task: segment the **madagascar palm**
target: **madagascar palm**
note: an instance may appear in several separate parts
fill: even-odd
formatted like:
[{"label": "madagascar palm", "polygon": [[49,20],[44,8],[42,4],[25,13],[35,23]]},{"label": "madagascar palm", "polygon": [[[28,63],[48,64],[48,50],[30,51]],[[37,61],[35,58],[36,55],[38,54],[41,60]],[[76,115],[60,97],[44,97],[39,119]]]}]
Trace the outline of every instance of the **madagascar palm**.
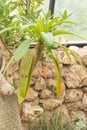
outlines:
[{"label": "madagascar palm", "polygon": [[[53,17],[49,14],[51,13],[48,13],[42,16],[41,14],[40,16],[40,10],[34,10],[38,8],[34,8],[36,7],[32,5],[35,4],[33,0],[31,1],[32,3],[30,4],[29,2],[27,5],[25,0],[21,1],[19,0],[19,3],[13,3],[13,5],[15,4],[14,8],[14,10],[16,6],[18,10],[18,14],[14,16],[10,17],[10,12],[7,19],[6,17],[6,20],[10,20],[6,23],[3,23],[7,21],[5,21],[1,20],[0,33],[3,38],[6,44],[6,40],[9,44],[8,45],[13,48],[12,44],[13,45],[19,45],[12,59],[15,59],[15,61],[20,61],[18,60],[22,59],[21,63],[20,74],[20,86],[18,94],[18,100],[20,104],[25,98],[30,85],[30,82],[33,70],[38,61],[42,58],[42,59],[47,57],[52,60],[55,66],[56,72],[56,93],[58,98],[60,95],[60,87],[61,81],[60,70],[59,61],[55,51],[58,47],[62,47],[67,56],[71,59],[70,56],[70,52],[67,48],[60,46],[60,44],[55,41],[54,38],[54,37],[60,35],[60,34],[64,35],[65,34],[76,35],[72,33],[67,31],[66,32],[65,25],[68,24],[75,24],[74,22],[67,20],[70,15],[68,15],[66,9],[64,12],[61,16],[50,19]],[[13,95],[13,100],[9,99],[11,98],[11,96],[7,98],[5,97],[4,99],[1,97],[2,107],[3,105],[4,102],[4,107],[8,102],[8,109],[4,109],[9,113],[9,111],[10,113],[9,108],[14,114],[14,109],[11,108],[11,106],[12,105],[15,109],[15,105],[14,102],[16,100]],[[19,117],[18,112],[18,107],[15,111],[16,115],[12,117],[10,114],[9,117],[6,117],[6,121],[7,119],[8,121],[7,125],[9,125],[9,120],[13,125],[12,126],[13,128],[10,128],[10,126],[7,127],[4,122],[5,127],[3,128],[2,126],[2,130],[14,130],[14,124],[14,123],[17,118],[15,117]],[[3,109],[4,111],[3,107],[0,108],[2,110],[2,114],[0,117],[0,125],[2,121],[2,119],[4,116]],[[35,0],[38,6],[44,0]],[[15,129],[21,130],[21,126],[19,122],[19,129],[17,123],[16,124]],[[33,42],[34,44],[35,42],[35,48],[31,49],[29,49]],[[6,3],[6,7],[9,7],[9,1],[7,5]],[[27,8],[25,8],[28,4],[28,11]],[[11,104],[10,106],[9,102],[11,102]],[[77,56],[74,54],[73,52],[74,56]]]}]

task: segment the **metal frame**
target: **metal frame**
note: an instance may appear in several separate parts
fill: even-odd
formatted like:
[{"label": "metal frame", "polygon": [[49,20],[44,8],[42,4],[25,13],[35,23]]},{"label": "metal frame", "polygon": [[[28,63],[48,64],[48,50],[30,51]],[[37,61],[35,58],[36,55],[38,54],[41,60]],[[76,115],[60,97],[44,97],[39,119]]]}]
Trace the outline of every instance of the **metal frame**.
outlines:
[{"label": "metal frame", "polygon": [[53,18],[55,4],[55,0],[50,0],[49,7],[50,12],[51,11],[52,16]]}]

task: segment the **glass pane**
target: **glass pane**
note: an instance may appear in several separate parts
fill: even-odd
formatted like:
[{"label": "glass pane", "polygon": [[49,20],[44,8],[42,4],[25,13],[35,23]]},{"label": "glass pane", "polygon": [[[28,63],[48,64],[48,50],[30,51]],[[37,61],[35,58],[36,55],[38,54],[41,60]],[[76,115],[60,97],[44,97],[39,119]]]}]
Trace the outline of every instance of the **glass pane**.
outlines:
[{"label": "glass pane", "polygon": [[58,15],[66,9],[68,12],[68,13],[72,13],[72,17],[71,15],[70,17],[73,21],[77,23],[77,25],[71,25],[70,30],[71,31],[77,34],[79,34],[85,38],[86,39],[81,39],[76,37],[70,36],[72,37],[68,36],[67,35],[66,40],[73,41],[86,41],[87,39],[87,0],[56,0],[55,7],[55,11],[54,15],[56,16]]}]

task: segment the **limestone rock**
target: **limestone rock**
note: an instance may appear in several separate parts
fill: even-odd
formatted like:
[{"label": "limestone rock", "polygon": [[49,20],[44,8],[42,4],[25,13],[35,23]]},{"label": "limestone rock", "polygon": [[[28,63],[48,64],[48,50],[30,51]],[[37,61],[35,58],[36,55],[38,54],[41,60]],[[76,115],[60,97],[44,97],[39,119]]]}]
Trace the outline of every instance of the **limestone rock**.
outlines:
[{"label": "limestone rock", "polygon": [[66,106],[67,105],[63,105],[61,106],[60,107],[59,113],[60,112],[61,112],[63,116],[67,119],[70,119],[69,112]]},{"label": "limestone rock", "polygon": [[82,88],[82,89],[84,93],[87,93],[87,86],[85,87]]},{"label": "limestone rock", "polygon": [[70,54],[71,60],[70,62],[70,59],[65,55],[62,59],[62,64],[67,65],[75,64],[76,62],[75,58],[71,55]]},{"label": "limestone rock", "polygon": [[45,74],[44,70],[43,68],[42,71],[41,73],[42,77],[50,78],[55,77],[55,68],[52,62],[48,62],[46,63],[45,64],[45,65],[44,64],[43,67],[44,68],[44,66],[45,66],[48,68],[47,72]]},{"label": "limestone rock", "polygon": [[40,91],[38,90],[42,90],[46,88],[46,84],[44,78],[40,77],[39,77],[36,82],[35,87],[34,85],[35,90]]},{"label": "limestone rock", "polygon": [[79,49],[79,47],[75,46],[70,46],[69,49],[78,53]]},{"label": "limestone rock", "polygon": [[64,67],[62,70],[62,76],[64,79],[68,88],[77,88],[82,87],[87,85],[87,72],[84,66],[79,65],[77,64],[78,65],[67,66],[69,67]]},{"label": "limestone rock", "polygon": [[53,92],[55,92],[56,87],[56,83],[54,79],[50,78],[49,77],[46,81],[46,85],[48,89],[49,89]]},{"label": "limestone rock", "polygon": [[30,86],[34,85],[36,81],[36,78],[32,77],[31,79]]},{"label": "limestone rock", "polygon": [[83,92],[81,90],[75,89],[70,89],[66,90],[65,102],[75,102],[80,100],[81,98],[82,100]]},{"label": "limestone rock", "polygon": [[43,112],[43,108],[38,105],[33,105],[30,103],[23,103],[22,106],[22,120],[27,121],[31,120],[32,122],[36,117],[41,116],[41,115]]},{"label": "limestone rock", "polygon": [[69,111],[72,111],[75,110],[73,111],[80,110],[82,109],[82,103],[83,102],[79,101],[78,102],[66,103],[66,105]]},{"label": "limestone rock", "polygon": [[34,69],[32,76],[32,77],[37,78],[41,75],[42,67],[42,66],[41,62],[38,62]]},{"label": "limestone rock", "polygon": [[22,121],[24,122],[22,122],[23,130],[29,130],[29,123],[27,122]]},{"label": "limestone rock", "polygon": [[87,93],[85,94],[84,94],[82,102],[82,109],[85,111],[87,111]]},{"label": "limestone rock", "polygon": [[70,117],[71,119],[75,119],[80,115],[84,115],[85,116],[84,112],[82,111],[70,111]]},{"label": "limestone rock", "polygon": [[35,68],[32,74],[32,77],[37,78],[40,76],[40,70],[39,70]]},{"label": "limestone rock", "polygon": [[26,99],[27,101],[31,101],[35,100],[38,96],[38,93],[31,88],[29,88],[29,90],[27,94]]},{"label": "limestone rock", "polygon": [[52,92],[48,89],[44,89],[40,94],[40,98],[45,99],[49,97],[50,97],[51,93]]},{"label": "limestone rock", "polygon": [[40,100],[40,104],[44,109],[48,110],[52,110],[57,107],[61,105],[62,104],[62,100],[54,99],[49,99],[47,100]]}]

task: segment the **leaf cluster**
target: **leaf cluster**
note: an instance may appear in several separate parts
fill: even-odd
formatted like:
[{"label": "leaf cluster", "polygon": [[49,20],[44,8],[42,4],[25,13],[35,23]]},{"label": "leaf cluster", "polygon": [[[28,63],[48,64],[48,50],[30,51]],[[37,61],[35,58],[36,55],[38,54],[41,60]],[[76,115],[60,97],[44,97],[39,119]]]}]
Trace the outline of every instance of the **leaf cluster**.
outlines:
[{"label": "leaf cluster", "polygon": [[[77,36],[77,35],[71,32],[67,31],[67,27],[64,25],[70,25],[75,24],[75,22],[68,20],[68,19],[71,14],[68,14],[66,10],[65,10],[63,14],[59,14],[61,15],[53,18],[53,20],[50,12],[49,12],[45,14],[41,15],[42,11],[40,8],[40,5],[44,3],[42,2],[45,0],[18,0],[20,1],[13,2],[11,1],[7,2],[5,1],[1,3],[2,7],[1,5],[2,10],[0,34],[4,39],[5,43],[7,43],[13,48],[18,46],[18,47],[15,52],[14,57],[11,58],[16,60],[17,62],[22,59],[20,73],[20,85],[18,97],[19,103],[20,103],[24,100],[28,90],[30,86],[30,82],[32,74],[32,72],[36,64],[41,58],[43,59],[47,57],[54,63],[56,71],[56,89],[57,97],[61,96],[60,95],[61,77],[60,67],[58,57],[55,51],[57,48],[62,47],[65,53],[68,57],[70,59],[71,59],[70,55],[70,51],[65,47],[63,47],[59,44],[61,43],[56,42],[55,37],[60,36],[58,35],[63,35],[67,34]],[[29,48],[31,47],[32,43],[35,43],[35,49],[34,47],[31,53],[31,50]],[[17,11],[17,12],[15,15],[14,12]],[[76,57],[76,56],[73,51],[74,56]],[[26,68],[27,66],[27,70]]]}]

